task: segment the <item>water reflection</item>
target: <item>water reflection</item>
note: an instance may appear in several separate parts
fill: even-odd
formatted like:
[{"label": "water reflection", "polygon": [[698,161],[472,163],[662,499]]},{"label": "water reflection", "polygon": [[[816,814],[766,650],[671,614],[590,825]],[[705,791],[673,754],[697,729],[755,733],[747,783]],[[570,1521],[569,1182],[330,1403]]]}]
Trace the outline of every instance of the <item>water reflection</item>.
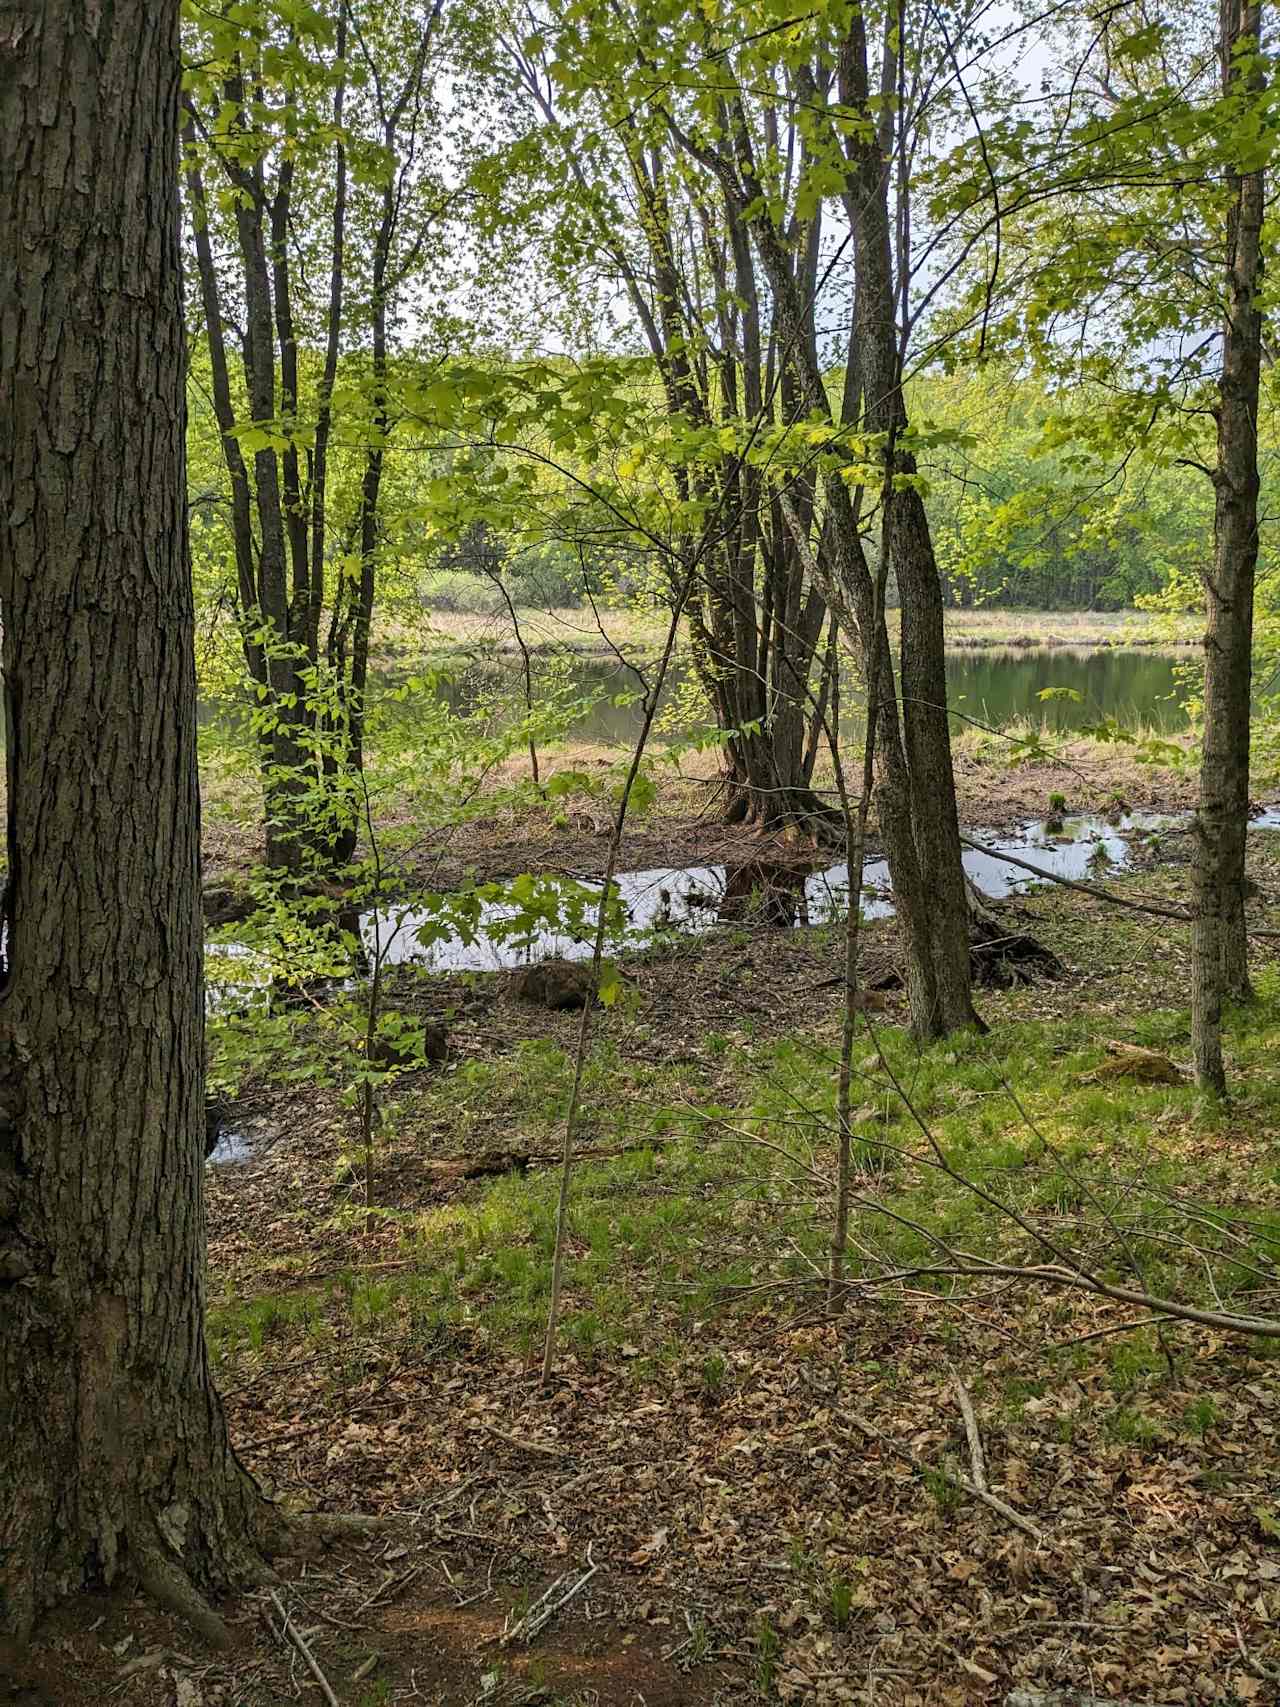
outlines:
[{"label": "water reflection", "polygon": [[[948,704],[960,717],[998,728],[1024,718],[1050,731],[1071,731],[1111,716],[1124,727],[1149,726],[1168,734],[1188,726],[1178,677],[1186,662],[1168,654],[1140,648],[1079,649],[1067,647],[992,648],[951,650],[946,658]],[[636,679],[621,663],[607,657],[562,655],[552,660],[535,659],[535,693],[539,692],[539,676],[570,687],[590,703],[568,733],[597,744],[628,745],[635,739],[644,713],[639,702],[617,704],[618,696],[635,695]],[[486,708],[504,720],[523,699],[524,683],[514,661],[482,660],[440,682],[441,697],[461,716]],[[677,659],[669,675],[664,699],[669,706],[687,706],[694,683],[692,665]],[[858,708],[851,705],[841,724],[846,740],[861,736]],[[385,715],[413,718],[412,702],[399,706],[384,700]],[[1041,692],[1067,688],[1080,698],[1040,699]],[[690,734],[697,723],[686,720],[664,731],[670,734]]]},{"label": "water reflection", "polygon": [[[722,924],[748,922],[778,926],[821,925],[845,916],[850,879],[844,862],[820,869],[755,860],[738,866],[657,867],[621,873],[614,881],[626,924],[607,935],[606,950],[612,954],[638,950],[671,933],[700,934]],[[584,929],[520,931],[518,907],[486,902],[473,932],[439,937],[439,915],[405,906],[364,914],[360,926],[369,955],[381,951],[385,963],[414,963],[441,973],[500,971],[551,958],[578,960],[591,956],[595,908],[586,908]],[[1026,860],[1052,875],[1079,881],[1124,870],[1132,862],[1134,833],[1175,829],[1187,819],[1143,812],[1115,817],[1079,816],[1066,819],[1058,832],[1042,820],[1029,821],[1013,831],[978,833],[984,848],[964,850],[964,869],[981,892],[997,900],[1025,891],[1039,881],[1036,876],[999,858],[1004,853]],[[863,866],[861,889],[862,916],[869,919],[886,918],[893,910],[887,862],[874,859]],[[1280,809],[1271,809],[1254,821],[1255,829],[1280,826]]]},{"label": "water reflection", "polygon": [[[619,874],[615,884],[623,923],[606,937],[609,954],[633,952],[669,937],[702,934],[714,928],[752,923],[782,928],[836,922],[846,915],[849,887],[848,870],[844,862],[818,870],[798,863],[756,860],[732,866],[657,867]],[[441,915],[407,906],[365,912],[358,924],[367,955],[381,951],[385,964],[412,963],[439,973],[496,972],[550,959],[581,960],[591,957],[595,909],[588,904],[576,929],[523,929],[518,906],[485,902],[469,932],[441,935]],[[1186,829],[1189,815],[1141,813],[1116,817],[1078,816],[1065,819],[1059,829],[1043,820],[1028,821],[1014,831],[978,833],[984,847],[964,850],[967,875],[986,896],[999,900],[1027,890],[1041,880],[999,857],[1009,853],[1059,877],[1082,881],[1126,869],[1143,835]],[[262,958],[243,944],[211,944],[206,999],[211,1009],[266,996],[271,978]],[[887,862],[877,859],[863,864],[860,905],[865,919],[885,918],[893,913]],[[223,1130],[209,1158],[214,1165],[245,1160],[253,1153],[253,1143],[240,1133]],[[1280,806],[1259,813],[1250,827],[1265,830],[1280,828]]]}]

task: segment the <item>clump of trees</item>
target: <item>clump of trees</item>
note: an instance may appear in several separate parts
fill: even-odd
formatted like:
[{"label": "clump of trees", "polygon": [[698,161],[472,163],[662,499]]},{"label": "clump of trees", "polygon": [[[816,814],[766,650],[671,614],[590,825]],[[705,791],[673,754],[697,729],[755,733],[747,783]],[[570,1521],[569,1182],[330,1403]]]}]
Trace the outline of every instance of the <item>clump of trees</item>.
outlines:
[{"label": "clump of trees", "polygon": [[185,47],[195,67],[182,97],[186,209],[196,274],[198,397],[212,415],[223,465],[226,523],[206,544],[234,567],[227,591],[254,699],[261,754],[268,867],[291,876],[346,864],[357,839],[371,628],[388,531],[383,499],[387,449],[400,421],[392,347],[411,317],[430,329],[450,196],[443,180],[438,83],[448,59],[441,4],[272,8],[196,13]]}]

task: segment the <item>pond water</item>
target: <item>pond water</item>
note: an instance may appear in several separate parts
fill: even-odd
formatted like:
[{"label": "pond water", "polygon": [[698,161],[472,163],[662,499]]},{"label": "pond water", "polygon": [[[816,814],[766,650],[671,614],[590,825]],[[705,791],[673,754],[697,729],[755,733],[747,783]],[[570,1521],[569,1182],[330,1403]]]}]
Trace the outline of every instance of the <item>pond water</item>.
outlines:
[{"label": "pond water", "polygon": [[[1034,720],[1050,731],[1068,731],[1111,716],[1126,727],[1145,725],[1167,734],[1186,727],[1187,717],[1181,701],[1179,673],[1185,671],[1189,660],[1148,650],[1114,648],[1098,650],[1030,647],[969,649],[950,652],[947,657],[948,703],[959,716],[997,727],[1022,719]],[[588,712],[574,722],[570,732],[577,738],[603,744],[628,744],[638,733],[643,713],[639,702],[615,704],[616,697],[640,692],[636,674],[613,658],[564,654],[554,661],[535,659],[534,696],[555,681],[595,701]],[[509,716],[514,704],[523,704],[523,679],[518,659],[506,657],[470,664],[441,689],[452,709],[465,715],[491,703]],[[686,735],[706,719],[689,711],[694,682],[688,660],[676,660],[664,696],[667,717],[662,733]],[[1065,688],[1081,697],[1041,700],[1041,692]],[[844,721],[846,736],[857,735],[861,721],[854,711]]]},{"label": "pond water", "polygon": [[[611,956],[638,951],[671,936],[695,934],[748,922],[785,928],[836,922],[846,915],[849,879],[846,863],[810,870],[755,862],[736,867],[717,865],[648,868],[620,873],[615,880],[621,920],[605,939]],[[577,929],[520,929],[515,907],[486,902],[468,931],[441,934],[441,915],[407,906],[366,911],[358,921],[368,955],[380,952],[385,964],[414,964],[434,973],[497,972],[549,959],[590,959],[595,908],[587,903]],[[1098,881],[1127,868],[1144,839],[1187,832],[1188,815],[1141,813],[1106,818],[1081,814],[1056,823],[1034,819],[1009,832],[975,832],[971,838],[983,845],[963,852],[965,870],[984,895],[997,900],[1026,891],[1044,880],[1001,856],[1012,855],[1057,878]],[[265,993],[267,978],[262,966],[243,945],[220,943],[211,949],[222,970],[207,983],[210,1010]],[[893,909],[886,861],[869,860],[862,871],[862,912],[867,920],[891,916]],[[246,1161],[255,1153],[255,1143],[238,1132],[224,1130],[208,1160],[219,1165]],[[1254,830],[1280,829],[1280,805],[1263,810],[1251,823]],[[601,894],[601,884],[580,886]]]},{"label": "pond water", "polygon": [[252,1159],[256,1152],[256,1147],[251,1137],[238,1131],[224,1128],[219,1131],[217,1141],[206,1157],[207,1162],[216,1165],[223,1165],[243,1162]]},{"label": "pond water", "polygon": [[[746,920],[782,926],[819,925],[843,918],[848,904],[849,872],[844,862],[812,870],[757,861],[735,867],[720,865],[651,868],[620,873],[615,880],[624,922],[607,934],[607,952],[617,954],[644,948],[668,933],[696,934]],[[390,965],[411,962],[439,973],[488,972],[512,969],[544,959],[582,960],[591,957],[596,908],[588,906],[577,929],[519,929],[517,907],[486,902],[473,930],[439,936],[439,916],[407,906],[363,914],[360,924],[367,951]],[[1178,830],[1187,817],[1144,813],[1105,819],[1094,816],[1069,817],[1058,828],[1043,820],[1028,821],[1011,832],[975,832],[982,849],[965,849],[962,863],[981,893],[998,900],[1023,891],[1043,880],[1000,856],[1010,854],[1053,876],[1075,880],[1103,879],[1127,867],[1140,837]],[[890,916],[893,910],[887,862],[872,859],[863,866],[862,915],[870,920]],[[1256,829],[1280,828],[1280,808],[1271,808],[1253,822]]]},{"label": "pond water", "polygon": [[[849,873],[844,861],[824,866],[754,861],[735,866],[715,864],[622,871],[614,879],[618,917],[605,938],[609,954],[635,952],[670,934],[696,934],[746,921],[788,927],[829,923],[843,918],[848,904]],[[516,903],[484,901],[463,929],[447,924],[448,907],[428,911],[408,904],[369,910],[358,916],[366,953],[390,965],[412,963],[436,973],[496,972],[550,959],[580,960],[591,957],[601,883],[576,881],[571,887],[581,899],[577,907],[556,906],[556,916],[573,913],[573,922],[530,926]],[[1145,813],[1114,817],[1074,816],[1056,825],[1033,819],[1010,831],[974,833],[983,846],[963,852],[965,869],[982,893],[996,900],[1023,891],[1040,879],[1000,857],[1010,853],[1051,875],[1077,880],[1122,871],[1131,861],[1137,836],[1176,830],[1185,817]],[[241,943],[220,941],[208,945],[205,1000],[211,1013],[270,996],[270,971],[262,957]],[[893,909],[887,862],[874,858],[864,864],[861,886],[863,916],[871,920],[891,916]],[[1280,824],[1280,807],[1254,821],[1265,829]]]}]

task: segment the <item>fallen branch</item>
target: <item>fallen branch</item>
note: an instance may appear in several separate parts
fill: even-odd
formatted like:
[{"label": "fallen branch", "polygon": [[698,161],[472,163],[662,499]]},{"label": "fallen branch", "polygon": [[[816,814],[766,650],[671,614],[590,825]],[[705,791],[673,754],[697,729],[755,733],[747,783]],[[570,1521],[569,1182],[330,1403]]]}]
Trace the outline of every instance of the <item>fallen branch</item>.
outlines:
[{"label": "fallen branch", "polygon": [[1114,894],[1098,886],[1060,875],[1019,857],[987,845],[962,833],[959,838],[963,846],[997,860],[1024,870],[1041,880],[1065,887],[1122,908],[1189,923],[1193,915],[1185,908],[1151,902],[1142,902]]},{"label": "fallen branch", "polygon": [[508,1433],[490,1424],[484,1424],[484,1431],[496,1439],[516,1450],[557,1459],[563,1459],[571,1455],[567,1449],[550,1444],[519,1437]]},{"label": "fallen branch", "polygon": [[880,1442],[923,1474],[938,1475],[955,1487],[986,1504],[999,1515],[1040,1545],[1046,1545],[1046,1538],[1042,1530],[996,1495],[958,1474],[927,1463],[903,1443],[886,1434],[857,1413],[848,1412],[849,1419],[867,1436]]},{"label": "fallen branch", "polygon": [[975,1411],[970,1397],[958,1374],[952,1370],[952,1386],[964,1421],[975,1488],[984,1496],[988,1491],[985,1457]]},{"label": "fallen branch", "polygon": [[[1052,1264],[1020,1266],[987,1261],[958,1252],[960,1259],[956,1266],[934,1269],[933,1273],[1002,1277],[1066,1286],[1149,1310],[1169,1319],[1186,1321],[1228,1333],[1280,1339],[1280,1318],[1238,1315],[1230,1312],[1201,1309],[1137,1289],[1111,1284],[1083,1270],[1076,1270]],[[923,1267],[916,1272],[927,1275],[931,1270]]]},{"label": "fallen branch", "polygon": [[283,1636],[293,1643],[309,1668],[329,1707],[341,1707],[336,1696],[305,1639],[292,1623],[289,1615],[276,1591],[271,1589],[269,1596],[283,1619]]},{"label": "fallen branch", "polygon": [[1112,1039],[1104,1044],[1108,1058],[1083,1082],[1096,1082],[1111,1078],[1126,1077],[1145,1083],[1186,1084],[1191,1076],[1165,1055],[1158,1051]]},{"label": "fallen branch", "polygon": [[[1189,924],[1194,922],[1194,914],[1189,908],[1135,900],[1115,894],[1098,886],[1060,875],[1021,858],[961,834],[959,839],[962,845],[996,860],[1022,869],[1041,880],[1085,894],[1109,904],[1130,910]],[[1272,940],[1280,938],[1280,931],[1249,927],[1247,934],[1257,939]]]},{"label": "fallen branch", "polygon": [[[445,1183],[528,1172],[532,1168],[561,1165],[562,1155],[521,1151],[496,1151],[469,1158],[456,1158],[426,1163],[426,1171],[432,1180]],[[579,1159],[607,1161],[640,1151],[661,1148],[664,1140],[650,1138],[614,1147],[588,1146],[574,1152]]]},{"label": "fallen branch", "polygon": [[1050,1351],[1058,1351],[1103,1338],[1131,1332],[1146,1326],[1161,1324],[1174,1318],[1159,1314],[1144,1316],[1116,1324],[1107,1325],[1051,1344],[1045,1348]]},{"label": "fallen branch", "polygon": [[369,1609],[386,1605],[418,1576],[421,1574],[422,1566],[412,1566],[402,1572],[389,1575],[372,1595],[368,1597],[357,1607],[355,1617]]}]

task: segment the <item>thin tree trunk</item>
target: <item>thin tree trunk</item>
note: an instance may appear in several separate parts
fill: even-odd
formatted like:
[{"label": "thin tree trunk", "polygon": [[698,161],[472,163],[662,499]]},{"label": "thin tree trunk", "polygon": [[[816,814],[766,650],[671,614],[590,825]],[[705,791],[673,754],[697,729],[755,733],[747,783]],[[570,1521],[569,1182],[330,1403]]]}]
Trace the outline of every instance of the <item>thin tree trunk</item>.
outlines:
[{"label": "thin tree trunk", "polygon": [[199,165],[194,111],[188,96],[183,100],[186,116],[183,129],[187,187],[210,364],[212,397],[231,489],[232,535],[237,575],[237,596],[246,620],[246,660],[254,681],[266,685],[265,669],[260,648],[247,638],[257,606],[257,591],[254,568],[250,486],[244,460],[235,433],[236,423],[231,391],[219,290],[208,224],[209,214],[202,172]]},{"label": "thin tree trunk", "polygon": [[[220,295],[209,227],[209,209],[197,147],[196,112],[189,95],[184,95],[183,141],[186,167],[186,184],[209,357],[214,412],[231,490],[232,539],[236,570],[236,602],[243,654],[252,684],[264,691],[268,686],[266,658],[258,636],[259,623],[252,515],[252,494],[246,466],[237,438]],[[273,743],[266,733],[259,739],[259,761],[265,780],[272,762]]]},{"label": "thin tree trunk", "polygon": [[[343,764],[347,775],[357,775],[363,768],[368,655],[376,580],[376,565],[380,531],[380,499],[386,440],[390,431],[387,352],[387,273],[395,216],[394,184],[389,181],[384,191],[383,211],[375,243],[372,279],[372,439],[366,453],[358,516],[360,571],[358,583],[352,591],[343,630],[342,651],[350,647],[346,670],[339,671],[345,716]],[[335,825],[334,852],[338,864],[350,861],[356,847],[358,824],[346,815]],[[394,146],[395,131],[389,121],[385,140],[389,154]]]},{"label": "thin tree trunk", "polygon": [[[889,202],[890,178],[883,126],[875,141],[847,140],[851,171],[845,202],[854,237],[857,274],[856,316],[861,335],[864,427],[888,435],[888,539],[901,602],[900,662],[903,733],[912,825],[920,871],[928,889],[927,924],[938,1014],[930,1030],[939,1034],[980,1022],[971,1001],[969,919],[950,744],[941,588],[924,501],[914,485],[915,459],[899,450],[897,439],[907,425],[898,334]],[[842,68],[841,97],[848,105],[866,107],[868,86],[865,26],[860,16],[851,25]],[[884,64],[892,60],[901,9],[892,5],[885,17]]]},{"label": "thin tree trunk", "polygon": [[[1249,995],[1244,900],[1245,860],[1248,818],[1253,601],[1258,544],[1258,495],[1257,427],[1262,336],[1259,304],[1264,180],[1260,170],[1229,176],[1226,301],[1218,416],[1214,563],[1206,579],[1207,613],[1203,748],[1194,858],[1195,921],[1192,934],[1193,1052],[1198,1083],[1216,1093],[1226,1090],[1221,1029],[1223,1001]],[[1233,51],[1244,38],[1260,39],[1262,7],[1247,0],[1221,0],[1223,85],[1229,92],[1244,76]],[[1249,72],[1250,88],[1261,88],[1261,73]]]},{"label": "thin tree trunk", "polygon": [[[299,660],[290,627],[290,603],[286,549],[286,514],[281,495],[280,457],[269,443],[254,449],[253,466],[259,538],[257,606],[265,633],[264,650],[269,692],[271,758],[265,779],[266,865],[278,872],[299,876],[307,862],[308,838],[297,803],[306,786],[298,737],[305,697],[298,676]],[[251,422],[272,432],[278,430],[275,350],[267,203],[261,160],[246,168],[223,153],[224,163],[236,189],[235,224],[242,263],[245,298],[244,372]],[[244,100],[243,76],[238,72],[226,82],[225,98],[242,116]]]},{"label": "thin tree trunk", "polygon": [[[855,815],[848,793],[840,755],[838,685],[836,690],[831,745],[833,767],[846,825],[846,867],[848,882],[844,944],[845,955],[842,1024],[837,1090],[838,1141],[835,1200],[827,1286],[828,1303],[834,1308],[841,1302],[847,1251],[852,1167],[852,1108],[853,1054],[859,1009],[859,952],[862,915],[862,881],[870,806],[874,783],[879,701],[878,665],[873,655],[867,680],[861,790]],[[890,553],[886,528],[882,527],[881,551],[874,591],[875,615],[882,619]]]},{"label": "thin tree trunk", "polygon": [[332,401],[340,353],[344,291],[345,247],[347,193],[347,161],[343,129],[346,92],[347,6],[344,0],[339,9],[335,53],[343,69],[334,97],[334,166],[335,180],[325,358],[320,382],[310,492],[311,516],[311,567],[309,583],[310,598],[305,623],[305,641],[308,657],[314,660],[319,657],[319,633],[324,594],[326,553],[328,449],[332,425]]},{"label": "thin tree trunk", "polygon": [[291,87],[285,102],[286,151],[270,206],[270,238],[272,291],[280,358],[280,411],[287,440],[281,454],[282,500],[291,574],[288,632],[304,649],[308,614],[311,608],[308,516],[303,505],[297,434],[299,426],[299,371],[298,346],[294,323],[288,248],[295,158],[296,120],[296,96]]},{"label": "thin tree trunk", "polygon": [[0,1039],[0,1631],[24,1636],[44,1608],[83,1585],[132,1575],[215,1637],[225,1632],[192,1590],[217,1591],[250,1569],[265,1508],[231,1452],[205,1345],[201,940],[192,594],[185,542],[183,329],[177,236],[179,57],[177,0],[120,0],[111,8],[45,0],[14,39],[0,89],[0,227],[7,235],[2,286],[7,318],[0,386],[0,610],[10,709],[7,761],[12,903]]}]

